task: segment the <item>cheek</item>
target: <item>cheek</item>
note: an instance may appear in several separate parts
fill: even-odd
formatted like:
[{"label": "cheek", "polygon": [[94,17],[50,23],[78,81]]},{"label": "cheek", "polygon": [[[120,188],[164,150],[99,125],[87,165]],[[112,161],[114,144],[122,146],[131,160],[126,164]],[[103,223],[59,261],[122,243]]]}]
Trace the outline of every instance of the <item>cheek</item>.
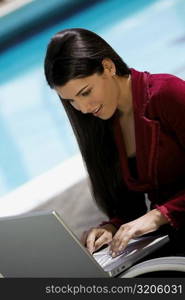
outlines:
[{"label": "cheek", "polygon": [[92,98],[93,102],[101,103],[102,102],[106,101],[108,96],[109,96],[109,93],[107,91],[107,87],[104,85],[102,86],[98,89],[97,89],[95,94],[93,94],[91,100]]},{"label": "cheek", "polygon": [[115,93],[115,89],[114,85],[111,80],[108,80],[104,82],[101,90],[101,93],[103,97],[107,102],[110,102],[114,101]]},{"label": "cheek", "polygon": [[72,102],[70,103],[76,110],[80,111],[80,109],[77,103]]},{"label": "cheek", "polygon": [[104,89],[103,95],[105,100],[108,105],[110,105],[114,104],[115,101],[116,103],[115,91],[113,86],[109,85],[107,85]]},{"label": "cheek", "polygon": [[109,98],[113,105],[117,104],[118,96],[118,90],[115,84],[113,82],[111,85],[110,83],[108,90],[107,90],[109,97]]}]

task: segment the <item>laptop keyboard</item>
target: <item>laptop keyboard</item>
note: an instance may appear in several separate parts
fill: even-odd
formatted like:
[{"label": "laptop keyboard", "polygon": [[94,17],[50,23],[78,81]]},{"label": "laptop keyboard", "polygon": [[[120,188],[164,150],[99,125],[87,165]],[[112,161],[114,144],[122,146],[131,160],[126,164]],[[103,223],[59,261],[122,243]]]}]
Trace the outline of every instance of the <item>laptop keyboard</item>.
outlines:
[{"label": "laptop keyboard", "polygon": [[109,251],[110,251],[110,245],[105,248],[93,254],[94,259],[96,260],[105,271],[110,271],[122,265],[121,270],[123,270],[123,263],[124,265],[124,269],[126,261],[127,263],[133,259],[132,254],[134,254],[135,259],[136,259],[141,256],[141,251],[149,247],[149,248],[152,247],[162,239],[166,237],[167,236],[161,236],[157,237],[153,236],[144,236],[146,237],[135,238],[130,240],[126,248],[117,256],[113,258],[112,257]]},{"label": "laptop keyboard", "polygon": [[[109,250],[110,246],[107,247],[103,249],[98,252],[94,253],[93,256],[98,263],[103,267],[107,266],[107,265],[111,264],[121,258],[119,257],[122,256],[123,256],[131,254],[130,251],[131,250],[125,250],[119,255],[113,258],[112,257],[109,253]],[[133,254],[133,251],[132,252]]]},{"label": "laptop keyboard", "polygon": [[[103,267],[113,264],[118,260],[123,257],[127,257],[136,252],[142,248],[144,248],[152,244],[152,239],[155,239],[152,237],[143,237],[138,240],[137,238],[133,239],[130,240],[129,243],[125,249],[117,256],[113,258],[112,257],[109,253],[109,250],[110,246],[108,246],[105,248],[99,251],[94,253],[93,256],[98,263]],[[156,240],[156,238],[154,241],[155,244]]]}]

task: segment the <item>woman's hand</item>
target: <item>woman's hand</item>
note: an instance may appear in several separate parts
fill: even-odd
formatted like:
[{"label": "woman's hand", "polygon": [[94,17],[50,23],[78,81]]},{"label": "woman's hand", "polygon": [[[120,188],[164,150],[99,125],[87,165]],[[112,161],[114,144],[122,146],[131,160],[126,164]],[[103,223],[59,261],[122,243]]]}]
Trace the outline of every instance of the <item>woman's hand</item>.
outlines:
[{"label": "woman's hand", "polygon": [[111,224],[107,224],[100,227],[92,228],[87,231],[84,232],[81,238],[81,243],[82,241],[83,245],[87,247],[91,254],[103,246],[103,245],[108,244],[112,241],[114,235],[117,229]]},{"label": "woman's hand", "polygon": [[133,221],[123,224],[116,233],[113,239],[112,240],[110,247],[110,252],[112,255],[114,257],[120,254],[126,247],[130,239],[155,231],[162,225],[168,223],[169,223],[168,219],[163,216],[159,210],[155,209],[153,209],[144,215],[140,217]]}]

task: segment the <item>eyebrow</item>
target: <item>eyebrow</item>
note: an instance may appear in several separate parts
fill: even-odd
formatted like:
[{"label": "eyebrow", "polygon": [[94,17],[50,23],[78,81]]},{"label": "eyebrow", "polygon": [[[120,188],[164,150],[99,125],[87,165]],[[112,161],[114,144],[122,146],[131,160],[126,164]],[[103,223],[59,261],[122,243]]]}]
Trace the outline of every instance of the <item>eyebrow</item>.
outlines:
[{"label": "eyebrow", "polygon": [[77,96],[87,87],[89,86],[87,85],[84,87],[79,91],[78,92],[75,96]]},{"label": "eyebrow", "polygon": [[[89,86],[87,85],[85,86],[79,91],[78,92],[75,96],[77,96],[87,87]],[[72,99],[68,99],[61,97],[63,100],[70,100]]]}]

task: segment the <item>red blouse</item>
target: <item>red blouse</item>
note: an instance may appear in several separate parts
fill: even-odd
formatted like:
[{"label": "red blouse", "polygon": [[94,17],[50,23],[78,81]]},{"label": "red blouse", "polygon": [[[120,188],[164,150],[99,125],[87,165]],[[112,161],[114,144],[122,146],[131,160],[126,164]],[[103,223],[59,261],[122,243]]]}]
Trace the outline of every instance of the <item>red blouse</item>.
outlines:
[{"label": "red blouse", "polygon": [[[136,149],[136,154],[138,177],[133,179],[129,170],[128,161],[120,125],[117,116],[115,118],[115,135],[119,153],[123,179],[129,190],[147,193],[148,197],[151,202],[151,208],[156,208],[169,219],[172,226],[179,228],[185,225],[185,81],[175,76],[168,74],[151,74],[148,72],[141,72],[131,69],[132,87],[133,104],[135,127]],[[119,226],[125,222],[115,217],[110,222]]]}]

